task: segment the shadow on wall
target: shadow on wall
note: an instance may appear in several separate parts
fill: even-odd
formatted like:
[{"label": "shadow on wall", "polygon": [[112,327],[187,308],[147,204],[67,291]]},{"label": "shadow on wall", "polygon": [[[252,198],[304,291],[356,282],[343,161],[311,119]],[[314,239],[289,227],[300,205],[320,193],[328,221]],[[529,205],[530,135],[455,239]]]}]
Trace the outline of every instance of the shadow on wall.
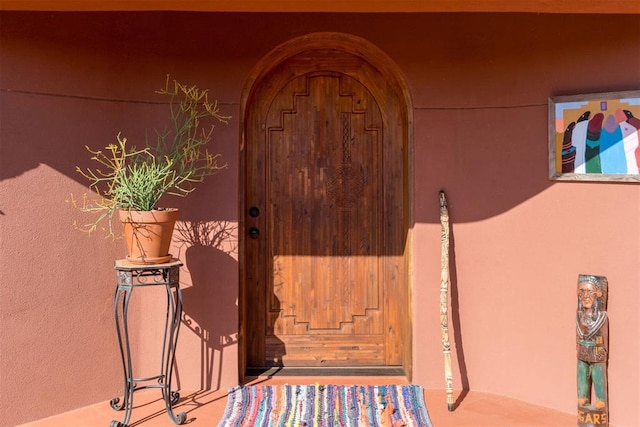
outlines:
[{"label": "shadow on wall", "polygon": [[237,270],[237,262],[232,255],[237,252],[236,240],[237,224],[224,221],[194,221],[177,223],[174,240],[187,249],[181,259],[185,260],[191,274],[192,286],[183,289],[184,312],[182,317],[183,327],[189,328],[200,340],[200,389],[220,389],[221,382],[224,348],[238,343],[238,324],[237,279],[234,274]]},{"label": "shadow on wall", "polygon": [[452,228],[450,236],[450,252],[449,256],[450,270],[450,282],[451,326],[453,333],[456,356],[460,373],[460,381],[462,390],[454,403],[454,408],[457,408],[465,398],[469,392],[470,388],[462,338],[459,297],[459,290],[457,272],[457,266],[455,254],[455,234]]}]

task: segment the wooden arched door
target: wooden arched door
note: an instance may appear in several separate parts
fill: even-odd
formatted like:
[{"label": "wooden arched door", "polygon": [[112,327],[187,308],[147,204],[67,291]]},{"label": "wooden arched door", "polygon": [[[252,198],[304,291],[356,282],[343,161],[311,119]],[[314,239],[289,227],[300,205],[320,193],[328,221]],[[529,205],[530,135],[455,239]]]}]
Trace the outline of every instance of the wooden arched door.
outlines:
[{"label": "wooden arched door", "polygon": [[247,96],[244,118],[243,166],[245,191],[242,216],[243,249],[242,324],[241,340],[247,368],[285,367],[405,367],[410,359],[410,315],[407,268],[408,199],[408,125],[407,102],[393,79],[362,52],[361,40],[342,36],[320,35],[277,53],[265,70],[252,84]]}]

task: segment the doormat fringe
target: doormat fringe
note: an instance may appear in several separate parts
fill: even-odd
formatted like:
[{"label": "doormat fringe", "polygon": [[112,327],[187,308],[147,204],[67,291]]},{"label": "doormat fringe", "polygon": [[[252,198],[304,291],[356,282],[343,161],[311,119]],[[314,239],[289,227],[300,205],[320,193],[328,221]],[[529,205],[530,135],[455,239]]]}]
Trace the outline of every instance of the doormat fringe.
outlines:
[{"label": "doormat fringe", "polygon": [[301,426],[316,427],[351,426],[355,427],[368,426],[400,427],[407,426],[432,427],[424,401],[423,387],[415,385],[379,385],[375,386],[355,385],[322,385],[317,383],[313,385],[266,385],[238,386],[229,390],[228,399],[224,415],[218,426],[222,427],[241,426],[287,426],[296,427]]}]

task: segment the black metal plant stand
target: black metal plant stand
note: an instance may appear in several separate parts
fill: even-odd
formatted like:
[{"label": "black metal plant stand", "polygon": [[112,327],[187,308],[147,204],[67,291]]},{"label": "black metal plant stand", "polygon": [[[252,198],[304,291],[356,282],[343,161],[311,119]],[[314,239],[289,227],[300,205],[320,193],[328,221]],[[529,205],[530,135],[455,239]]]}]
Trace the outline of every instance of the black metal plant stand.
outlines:
[{"label": "black metal plant stand", "polygon": [[[182,263],[176,258],[167,263],[151,265],[137,265],[124,260],[116,260],[115,267],[117,274],[117,285],[114,301],[114,310],[115,320],[124,373],[124,395],[122,401],[117,396],[109,403],[114,410],[126,410],[123,421],[111,421],[110,427],[127,427],[131,416],[133,405],[133,395],[135,391],[148,388],[160,388],[168,415],[175,424],[183,424],[187,415],[183,412],[175,415],[173,411],[173,405],[179,401],[179,393],[171,390],[172,374],[176,347],[180,325],[183,305],[182,296],[179,284],[179,270]],[[143,288],[150,286],[165,286],[167,295],[167,302],[161,370],[159,375],[142,378],[134,378],[128,327],[128,308],[134,289]]]}]

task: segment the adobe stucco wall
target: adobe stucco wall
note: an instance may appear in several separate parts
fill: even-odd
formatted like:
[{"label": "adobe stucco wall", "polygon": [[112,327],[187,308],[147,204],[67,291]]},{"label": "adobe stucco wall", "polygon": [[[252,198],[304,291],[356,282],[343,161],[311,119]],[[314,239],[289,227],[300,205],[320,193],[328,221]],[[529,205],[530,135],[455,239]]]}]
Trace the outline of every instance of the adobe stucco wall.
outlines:
[{"label": "adobe stucco wall", "polygon": [[[118,131],[140,142],[146,129],[164,116],[164,107],[147,103],[169,74],[189,83],[211,88],[223,111],[237,119],[244,80],[256,62],[276,46],[296,36],[317,31],[347,32],[366,38],[389,55],[403,72],[414,102],[414,381],[429,388],[443,388],[438,311],[440,249],[437,192],[444,187],[449,198],[452,224],[455,385],[508,396],[571,413],[575,411],[575,282],[578,273],[604,274],[610,279],[610,350],[609,383],[611,423],[619,427],[640,425],[639,329],[640,187],[636,184],[550,182],[547,178],[547,97],[557,95],[636,89],[640,87],[640,16],[512,14],[258,14],[137,13],[0,13],[0,176],[0,379],[0,426],[10,426],[117,396],[122,386],[112,315],[113,260],[122,256],[120,245],[73,231],[71,221],[79,215],[65,203],[71,193],[82,194],[85,186],[73,168],[87,162],[83,144],[97,147],[111,142]],[[237,376],[237,307],[238,121],[217,128],[215,139],[230,169],[214,177],[180,205],[186,225],[215,226],[221,239],[197,242],[185,232],[173,249],[186,264],[182,274],[186,317],[179,343],[177,379],[182,390],[234,386]],[[142,342],[153,337],[147,330],[149,303],[134,306]]]}]

